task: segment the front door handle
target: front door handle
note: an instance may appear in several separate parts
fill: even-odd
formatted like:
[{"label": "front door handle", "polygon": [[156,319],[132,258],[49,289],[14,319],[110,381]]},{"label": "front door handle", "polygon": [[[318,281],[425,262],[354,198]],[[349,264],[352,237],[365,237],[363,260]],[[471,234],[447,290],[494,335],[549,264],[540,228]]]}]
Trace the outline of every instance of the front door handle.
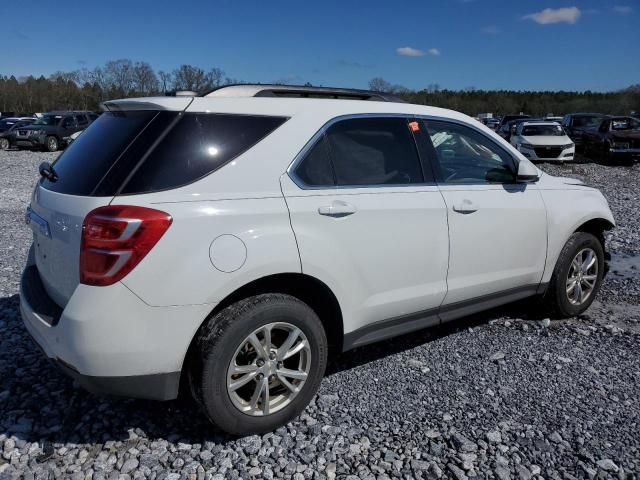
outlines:
[{"label": "front door handle", "polygon": [[462,202],[453,205],[453,211],[463,214],[468,214],[476,212],[478,210],[478,206],[472,201],[467,199],[463,199]]},{"label": "front door handle", "polygon": [[328,205],[320,206],[318,209],[318,213],[321,215],[333,217],[338,218],[350,215],[356,213],[357,210],[355,206],[342,201],[335,201]]}]

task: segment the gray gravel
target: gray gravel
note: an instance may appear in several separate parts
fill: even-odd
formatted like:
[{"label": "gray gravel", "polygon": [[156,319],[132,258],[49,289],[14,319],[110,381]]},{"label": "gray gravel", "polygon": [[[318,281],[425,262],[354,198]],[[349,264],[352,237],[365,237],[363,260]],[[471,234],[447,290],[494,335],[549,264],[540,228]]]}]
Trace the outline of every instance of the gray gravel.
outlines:
[{"label": "gray gravel", "polygon": [[638,259],[640,246],[638,212],[640,167],[606,167],[592,164],[542,167],[552,173],[578,177],[604,190],[620,226],[606,239],[613,254],[612,269],[597,303],[581,318],[558,322],[534,317],[528,304],[519,304],[442,327],[349,352],[332,361],[317,398],[299,419],[271,434],[235,439],[212,429],[189,400],[161,403],[95,397],[81,390],[42,358],[22,327],[18,307],[18,281],[31,236],[21,222],[39,162],[55,157],[50,153],[0,152],[0,330],[0,478],[188,479],[283,478],[291,479],[484,478],[511,479],[640,478],[640,359]]}]

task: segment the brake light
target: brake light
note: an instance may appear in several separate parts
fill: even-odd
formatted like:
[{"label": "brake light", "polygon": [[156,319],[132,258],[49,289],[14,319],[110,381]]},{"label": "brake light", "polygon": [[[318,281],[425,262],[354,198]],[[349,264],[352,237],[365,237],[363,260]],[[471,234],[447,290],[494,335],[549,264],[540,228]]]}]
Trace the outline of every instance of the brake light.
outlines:
[{"label": "brake light", "polygon": [[80,257],[80,282],[87,285],[106,286],[117,282],[126,276],[149,252],[166,232],[172,222],[172,217],[167,213],[157,210],[138,206],[110,205],[95,209],[88,214],[83,222]]}]

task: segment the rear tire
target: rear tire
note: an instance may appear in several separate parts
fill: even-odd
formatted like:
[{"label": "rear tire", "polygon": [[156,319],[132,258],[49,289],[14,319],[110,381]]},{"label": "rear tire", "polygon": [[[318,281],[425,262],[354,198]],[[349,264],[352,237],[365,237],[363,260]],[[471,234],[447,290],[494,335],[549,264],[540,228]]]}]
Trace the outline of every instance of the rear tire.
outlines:
[{"label": "rear tire", "polygon": [[319,318],[309,306],[292,296],[280,294],[265,294],[247,298],[229,306],[205,322],[196,340],[194,354],[189,367],[189,379],[193,395],[210,421],[226,432],[236,435],[243,435],[269,432],[287,423],[301,413],[317,392],[326,367],[328,347],[325,331]]},{"label": "rear tire", "polygon": [[9,150],[10,146],[10,143],[8,139],[4,138],[0,138],[0,149],[3,150]]},{"label": "rear tire", "polygon": [[59,150],[59,143],[58,139],[54,136],[48,136],[46,139],[45,149],[50,152],[55,152]]},{"label": "rear tire", "polygon": [[584,232],[576,232],[570,236],[562,250],[558,259],[547,290],[543,298],[544,305],[551,314],[560,318],[566,318],[576,316],[584,312],[590,306],[598,292],[602,283],[604,268],[604,252],[602,244],[594,235]]}]

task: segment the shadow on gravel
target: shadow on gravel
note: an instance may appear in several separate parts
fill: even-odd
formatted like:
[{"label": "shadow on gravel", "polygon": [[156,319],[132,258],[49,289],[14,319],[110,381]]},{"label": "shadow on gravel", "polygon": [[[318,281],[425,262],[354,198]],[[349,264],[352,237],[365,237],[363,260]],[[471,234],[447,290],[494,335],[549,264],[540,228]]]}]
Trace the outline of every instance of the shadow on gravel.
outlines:
[{"label": "shadow on gravel", "polygon": [[329,363],[326,374],[327,376],[357,367],[382,358],[402,352],[439,339],[468,328],[473,328],[486,323],[494,319],[505,317],[536,321],[544,318],[534,300],[528,299],[466,317],[440,325],[410,333],[381,342],[364,346],[342,354],[338,356]]},{"label": "shadow on gravel", "polygon": [[[53,454],[53,444],[74,443],[94,444],[98,450],[108,441],[125,441],[133,447],[142,438],[175,443],[182,442],[191,444],[209,442],[221,445],[235,439],[214,429],[188,396],[169,402],[157,402],[97,396],[84,391],[46,359],[30,338],[20,319],[18,294],[0,299],[0,326],[2,338],[0,345],[0,435],[14,435],[25,442],[42,442],[44,451],[39,461],[44,461]],[[328,364],[327,375],[333,375],[438,339],[460,330],[481,325],[492,319],[504,317],[538,319],[530,302],[520,302],[444,325],[416,332],[377,344],[359,348],[336,357]]]}]

